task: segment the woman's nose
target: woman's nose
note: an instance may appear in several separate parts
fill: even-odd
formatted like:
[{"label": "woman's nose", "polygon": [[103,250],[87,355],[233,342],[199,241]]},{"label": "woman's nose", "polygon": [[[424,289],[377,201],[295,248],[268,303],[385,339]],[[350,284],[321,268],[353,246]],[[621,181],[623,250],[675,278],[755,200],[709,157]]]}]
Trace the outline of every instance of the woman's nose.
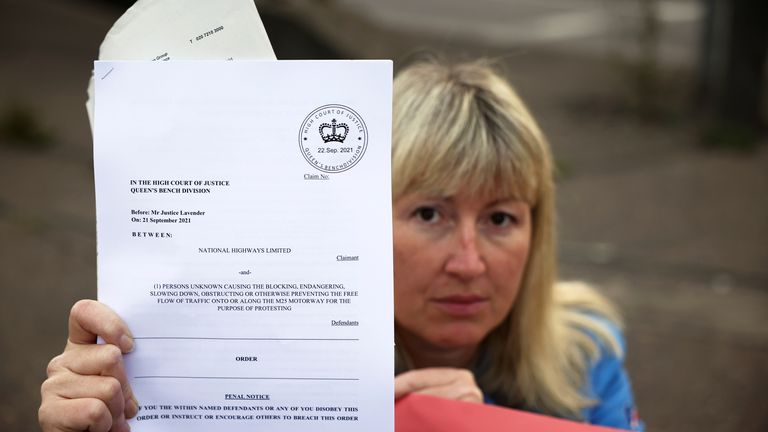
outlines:
[{"label": "woman's nose", "polygon": [[445,271],[455,275],[463,279],[470,279],[482,275],[486,270],[486,265],[483,257],[480,252],[478,245],[477,228],[474,223],[469,224],[460,224],[457,226],[456,239],[454,247],[455,249],[451,252],[445,265]]}]

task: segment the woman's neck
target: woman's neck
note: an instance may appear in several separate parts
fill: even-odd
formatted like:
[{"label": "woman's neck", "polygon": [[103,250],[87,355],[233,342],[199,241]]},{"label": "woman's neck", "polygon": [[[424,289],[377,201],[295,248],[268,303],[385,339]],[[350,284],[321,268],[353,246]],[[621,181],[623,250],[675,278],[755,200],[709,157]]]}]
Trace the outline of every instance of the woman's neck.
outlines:
[{"label": "woman's neck", "polygon": [[473,364],[477,350],[477,346],[465,347],[441,347],[431,344],[400,329],[398,333],[397,341],[400,349],[404,352],[414,368],[443,367],[448,367],[470,369]]}]

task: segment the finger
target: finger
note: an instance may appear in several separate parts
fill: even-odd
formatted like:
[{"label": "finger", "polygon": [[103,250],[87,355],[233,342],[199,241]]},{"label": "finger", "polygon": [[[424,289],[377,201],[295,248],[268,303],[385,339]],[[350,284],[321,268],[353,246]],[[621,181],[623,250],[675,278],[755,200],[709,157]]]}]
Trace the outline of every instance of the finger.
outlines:
[{"label": "finger", "polygon": [[111,344],[97,345],[80,345],[72,344],[63,354],[51,360],[48,366],[48,376],[53,377],[62,371],[85,376],[101,376],[114,378],[119,383],[125,406],[125,417],[132,418],[138,411],[138,405],[126,375],[120,349]]},{"label": "finger", "polygon": [[426,388],[441,386],[454,382],[461,378],[462,369],[446,368],[425,368],[412,370],[401,374],[395,377],[395,399],[399,398],[413,392],[418,392]]},{"label": "finger", "polygon": [[112,418],[125,417],[126,401],[120,384],[116,378],[90,375],[79,375],[72,373],[59,373],[44,382],[41,389],[42,397],[53,399],[82,399],[95,398],[100,400],[106,404]]},{"label": "finger", "polygon": [[482,391],[477,387],[473,385],[457,384],[452,384],[443,386],[425,388],[416,392],[417,393],[454,400],[458,400],[468,402],[479,403],[483,402],[483,398]]},{"label": "finger", "polygon": [[418,369],[409,371],[396,376],[395,379],[395,398],[397,399],[407,394],[421,390],[428,387],[445,384],[447,379],[444,374],[439,373],[440,369],[434,368],[429,368],[425,369]]},{"label": "finger", "polygon": [[95,344],[98,336],[103,338],[105,342],[120,347],[123,352],[130,352],[133,348],[133,338],[127,326],[118,315],[104,304],[91,300],[79,300],[71,309],[69,320],[69,338],[68,342],[76,344]]},{"label": "finger", "polygon": [[122,422],[125,425],[113,424],[113,419],[105,403],[99,399],[88,398],[86,399],[62,399],[53,401],[49,400],[44,402],[41,406],[38,413],[41,427],[44,432],[75,431],[107,432],[111,429],[125,431],[129,429],[123,417]]}]

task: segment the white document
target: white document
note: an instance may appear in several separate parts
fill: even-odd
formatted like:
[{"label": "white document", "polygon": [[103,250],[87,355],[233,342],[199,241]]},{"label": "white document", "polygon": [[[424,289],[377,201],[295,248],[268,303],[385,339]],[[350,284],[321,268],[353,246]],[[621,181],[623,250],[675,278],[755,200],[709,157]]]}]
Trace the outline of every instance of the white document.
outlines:
[{"label": "white document", "polygon": [[[157,61],[180,60],[213,60],[258,59],[275,60],[275,55],[255,6],[253,0],[139,0],[115,22],[100,46],[99,60],[150,60]],[[88,98],[86,105],[90,121],[93,126],[93,79],[91,79],[87,90]]]},{"label": "white document", "polygon": [[134,431],[393,431],[393,334],[390,151],[392,65],[390,61],[267,61],[151,62],[96,62],[96,117],[94,143],[98,253],[98,297],[126,320],[136,339],[135,351],[125,356],[126,371],[142,408],[131,424]]}]

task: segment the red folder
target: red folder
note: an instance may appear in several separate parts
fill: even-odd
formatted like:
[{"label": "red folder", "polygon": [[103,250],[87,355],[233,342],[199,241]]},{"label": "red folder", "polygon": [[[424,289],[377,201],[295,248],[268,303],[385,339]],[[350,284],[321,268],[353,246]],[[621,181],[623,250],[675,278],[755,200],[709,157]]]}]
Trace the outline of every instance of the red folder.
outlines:
[{"label": "red folder", "polygon": [[417,394],[410,394],[397,401],[395,405],[395,432],[540,432],[614,432],[619,429],[591,425],[495,406],[476,403],[470,403]]}]

